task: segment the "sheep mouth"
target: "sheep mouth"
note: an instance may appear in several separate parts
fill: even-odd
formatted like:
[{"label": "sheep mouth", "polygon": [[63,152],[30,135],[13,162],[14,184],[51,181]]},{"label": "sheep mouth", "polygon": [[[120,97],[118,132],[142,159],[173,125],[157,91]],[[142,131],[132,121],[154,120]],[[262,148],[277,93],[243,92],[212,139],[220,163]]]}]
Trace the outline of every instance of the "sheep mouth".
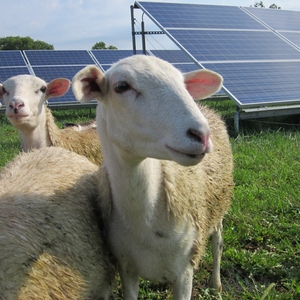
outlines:
[{"label": "sheep mouth", "polygon": [[171,151],[172,154],[174,154],[190,158],[194,160],[199,160],[204,159],[202,158],[206,155],[205,154],[204,152],[199,153],[195,153],[183,152],[170,147],[171,146],[166,145],[166,148]]},{"label": "sheep mouth", "polygon": [[15,119],[19,119],[28,117],[27,113],[26,115],[18,114],[12,114],[7,116],[10,118]]}]

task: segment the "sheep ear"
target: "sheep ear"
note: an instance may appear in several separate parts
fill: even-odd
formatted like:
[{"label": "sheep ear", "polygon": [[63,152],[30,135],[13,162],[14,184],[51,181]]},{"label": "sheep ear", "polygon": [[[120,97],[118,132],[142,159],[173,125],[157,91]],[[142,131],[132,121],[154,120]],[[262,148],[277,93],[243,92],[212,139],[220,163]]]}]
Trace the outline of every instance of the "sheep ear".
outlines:
[{"label": "sheep ear", "polygon": [[223,79],[221,75],[212,71],[208,70],[200,70],[191,72],[184,74],[184,79],[186,86],[186,88],[190,94],[194,98],[192,99],[198,100],[206,98],[214,94],[219,91],[222,86]]},{"label": "sheep ear", "polygon": [[104,94],[105,79],[104,75],[100,69],[93,65],[91,65],[84,68],[75,75],[72,81],[72,89],[75,96],[78,101],[82,102],[86,102],[90,101],[94,99],[101,100]]},{"label": "sheep ear", "polygon": [[63,96],[69,89],[70,87],[70,83],[71,83],[68,79],[62,78],[58,78],[53,80],[47,84],[46,95],[46,100],[50,98]]}]

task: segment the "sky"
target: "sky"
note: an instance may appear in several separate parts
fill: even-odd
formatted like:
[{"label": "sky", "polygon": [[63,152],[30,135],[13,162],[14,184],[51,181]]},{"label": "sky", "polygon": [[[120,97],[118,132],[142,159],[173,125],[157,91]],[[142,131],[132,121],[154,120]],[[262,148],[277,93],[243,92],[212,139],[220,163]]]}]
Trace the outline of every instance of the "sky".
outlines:
[{"label": "sky", "polygon": [[[13,36],[19,36],[23,37],[28,36],[35,40],[40,40],[53,45],[55,50],[90,50],[95,43],[102,41],[108,46],[111,45],[115,46],[119,49],[132,49],[131,19],[130,10],[130,6],[134,4],[134,0],[25,0],[0,0],[1,14],[1,22],[0,37]],[[204,4],[223,5],[244,6],[249,7],[255,4],[256,0],[163,0],[154,2],[171,2]],[[147,36],[147,49],[174,49],[177,47],[163,35]],[[267,8],[274,2],[283,9],[292,10],[300,10],[300,0],[269,0],[263,2]],[[140,31],[141,14],[139,10],[135,9],[136,26],[135,30]],[[157,30],[153,22],[146,18],[144,18],[146,30]],[[137,50],[142,48],[140,37],[137,37]]]}]

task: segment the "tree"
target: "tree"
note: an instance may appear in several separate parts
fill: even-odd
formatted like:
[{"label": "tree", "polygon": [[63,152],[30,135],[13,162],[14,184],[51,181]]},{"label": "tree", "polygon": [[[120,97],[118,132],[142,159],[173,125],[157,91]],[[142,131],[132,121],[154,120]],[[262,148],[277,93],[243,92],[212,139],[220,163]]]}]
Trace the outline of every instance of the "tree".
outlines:
[{"label": "tree", "polygon": [[0,38],[0,50],[54,50],[54,46],[47,43],[39,40],[34,40],[31,38],[27,36],[28,37],[12,36],[7,36],[9,37]]},{"label": "tree", "polygon": [[264,8],[265,7],[263,3],[263,1],[259,1],[261,2],[255,2],[254,7],[259,7]]},{"label": "tree", "polygon": [[93,50],[96,49],[117,49],[117,47],[111,45],[107,47],[106,48],[106,44],[102,41],[100,42],[98,42],[94,44],[92,48]]},{"label": "tree", "polygon": [[281,7],[277,6],[274,2],[272,5],[271,4],[269,8],[276,9],[281,9]]},{"label": "tree", "polygon": [[[265,6],[263,2],[264,1],[258,1],[260,2],[255,2],[254,7],[259,7],[264,8]],[[269,8],[274,9],[281,9],[281,7],[277,6],[274,2],[273,4],[269,6]]]}]

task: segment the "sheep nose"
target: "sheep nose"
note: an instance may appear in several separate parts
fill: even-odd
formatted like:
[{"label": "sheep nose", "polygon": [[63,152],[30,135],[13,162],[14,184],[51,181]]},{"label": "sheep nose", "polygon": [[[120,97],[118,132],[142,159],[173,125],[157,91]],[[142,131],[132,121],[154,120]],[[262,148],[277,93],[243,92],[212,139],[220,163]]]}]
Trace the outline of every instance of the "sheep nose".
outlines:
[{"label": "sheep nose", "polygon": [[212,152],[211,151],[211,143],[209,134],[206,134],[206,135],[202,133],[197,130],[193,129],[189,129],[187,132],[187,136],[191,139],[192,139],[197,142],[203,145],[204,153]]},{"label": "sheep nose", "polygon": [[24,103],[22,102],[16,101],[12,101],[9,106],[12,110],[13,109],[15,114],[19,114],[18,113],[19,108],[24,106]]}]

